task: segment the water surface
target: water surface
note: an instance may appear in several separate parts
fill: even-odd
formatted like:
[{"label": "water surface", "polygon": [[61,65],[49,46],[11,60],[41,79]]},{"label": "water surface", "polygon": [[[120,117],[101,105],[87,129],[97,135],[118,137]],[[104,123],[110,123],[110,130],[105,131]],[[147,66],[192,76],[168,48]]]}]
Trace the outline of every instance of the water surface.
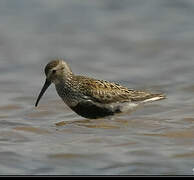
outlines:
[{"label": "water surface", "polygon": [[[193,39],[194,29],[194,2],[190,0],[146,0],[130,0],[104,0],[85,0],[81,2],[68,0],[43,1],[33,0],[29,1],[23,0],[0,0],[0,7],[0,136],[0,174],[66,174],[70,175],[79,174],[93,174],[97,175],[106,174],[171,174],[175,175],[182,174],[193,175],[194,161],[194,80],[194,59],[194,43]],[[75,73],[116,82],[131,88],[148,90],[165,93],[168,98],[162,101],[158,101],[139,108],[134,112],[124,114],[113,119],[87,120],[73,113],[60,99],[57,95],[54,86],[51,86],[41,100],[38,108],[34,107],[37,96],[44,82],[44,67],[53,57],[61,57],[66,59]]]}]

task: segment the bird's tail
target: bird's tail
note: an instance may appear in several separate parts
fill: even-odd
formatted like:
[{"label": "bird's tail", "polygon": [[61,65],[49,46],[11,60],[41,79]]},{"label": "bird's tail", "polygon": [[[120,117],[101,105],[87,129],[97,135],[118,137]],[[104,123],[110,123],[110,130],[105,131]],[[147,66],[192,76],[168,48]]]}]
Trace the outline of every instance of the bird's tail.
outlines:
[{"label": "bird's tail", "polygon": [[150,95],[151,96],[147,99],[146,99],[143,101],[141,102],[144,103],[151,102],[160,100],[165,99],[166,99],[166,96],[163,94],[154,94]]}]

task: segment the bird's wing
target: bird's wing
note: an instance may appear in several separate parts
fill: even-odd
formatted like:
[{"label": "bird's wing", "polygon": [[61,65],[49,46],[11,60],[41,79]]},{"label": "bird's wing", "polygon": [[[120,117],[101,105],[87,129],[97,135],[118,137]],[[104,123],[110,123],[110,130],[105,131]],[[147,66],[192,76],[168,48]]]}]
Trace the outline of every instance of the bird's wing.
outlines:
[{"label": "bird's wing", "polygon": [[98,80],[90,78],[87,78],[81,77],[81,82],[79,79],[80,85],[79,83],[79,88],[85,96],[89,97],[92,101],[106,104],[120,102],[134,102],[143,101],[150,98],[155,97],[156,97],[156,94],[152,94],[148,92],[129,89],[118,84],[109,82],[102,80]]}]

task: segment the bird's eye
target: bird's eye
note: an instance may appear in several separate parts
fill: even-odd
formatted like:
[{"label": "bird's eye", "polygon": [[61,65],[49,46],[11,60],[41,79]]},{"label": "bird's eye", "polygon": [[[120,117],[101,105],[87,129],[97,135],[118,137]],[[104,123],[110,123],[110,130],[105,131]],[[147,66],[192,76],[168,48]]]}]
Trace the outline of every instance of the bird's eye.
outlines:
[{"label": "bird's eye", "polygon": [[56,72],[56,70],[52,70],[52,73],[55,74]]}]

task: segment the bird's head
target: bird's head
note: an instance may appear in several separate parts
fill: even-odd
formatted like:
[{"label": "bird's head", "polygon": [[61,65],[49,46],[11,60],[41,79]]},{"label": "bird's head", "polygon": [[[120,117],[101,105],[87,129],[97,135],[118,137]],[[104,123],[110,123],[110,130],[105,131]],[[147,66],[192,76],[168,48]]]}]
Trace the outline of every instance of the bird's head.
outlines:
[{"label": "bird's head", "polygon": [[51,84],[51,83],[58,84],[61,80],[65,80],[64,81],[72,75],[72,73],[71,69],[65,61],[61,59],[57,59],[50,62],[46,65],[45,70],[46,80],[44,85],[37,99],[35,106],[37,106],[39,102],[39,101],[47,89]]}]

